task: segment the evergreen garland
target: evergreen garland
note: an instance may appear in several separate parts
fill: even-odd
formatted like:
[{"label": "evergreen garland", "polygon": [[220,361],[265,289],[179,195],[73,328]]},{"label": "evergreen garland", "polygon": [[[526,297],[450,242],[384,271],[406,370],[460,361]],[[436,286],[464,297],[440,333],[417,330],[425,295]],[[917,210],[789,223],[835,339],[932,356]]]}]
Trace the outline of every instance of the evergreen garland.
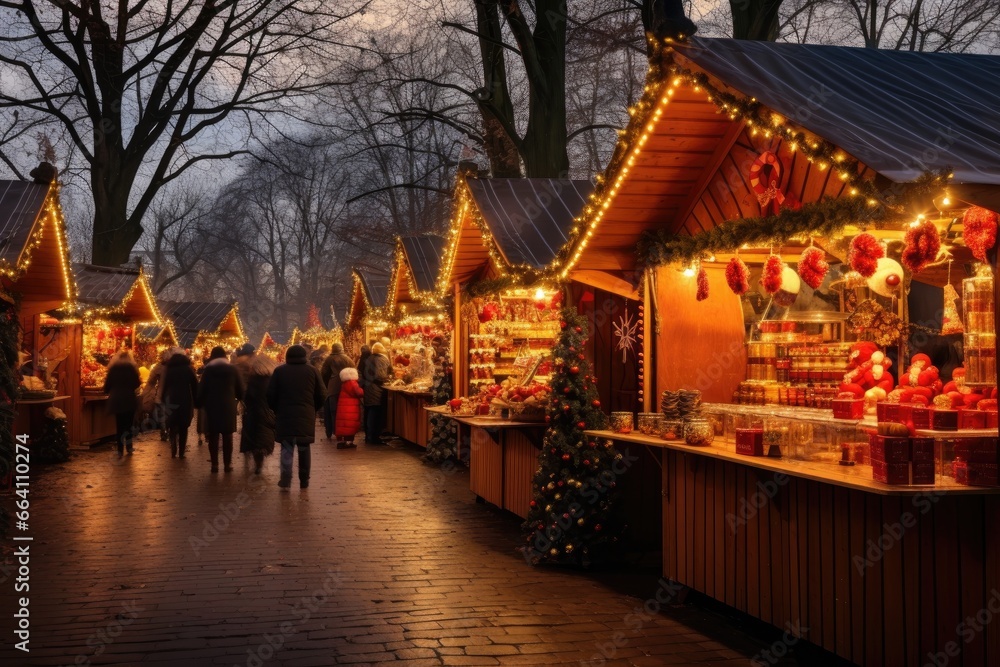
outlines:
[{"label": "evergreen garland", "polygon": [[886,224],[910,219],[913,215],[906,204],[938,195],[948,176],[944,173],[930,173],[912,183],[900,185],[895,194],[873,204],[861,196],[827,199],[802,206],[799,210],[784,209],[774,216],[736,219],[725,222],[708,231],[693,236],[668,233],[662,229],[645,232],[637,247],[640,265],[651,268],[676,262],[689,262],[716,252],[733,252],[746,245],[758,247],[783,244],[795,237],[830,236],[840,233],[848,225],[879,228]]},{"label": "evergreen garland", "polygon": [[551,384],[553,392],[546,420],[548,424],[533,483],[534,495],[527,518],[523,525],[526,543],[522,548],[525,558],[534,565],[542,562],[586,565],[606,558],[611,545],[617,538],[611,519],[616,474],[612,467],[621,457],[611,442],[585,436],[583,430],[605,428],[607,419],[601,410],[595,382],[583,352],[588,335],[587,320],[572,308],[561,310],[561,334],[553,350],[555,369]]},{"label": "evergreen garland", "polygon": [[[431,432],[423,461],[436,464],[457,458],[458,442],[458,434],[457,425],[454,420],[447,416],[435,413],[430,413]],[[449,354],[445,350],[442,362],[442,375],[438,377],[434,385],[432,401],[433,405],[445,405],[452,398],[453,390],[453,368]]]},{"label": "evergreen garland", "polygon": [[512,273],[500,278],[479,280],[467,284],[463,289],[464,297],[471,298],[487,297],[498,295],[515,288],[536,284],[545,278],[545,272],[533,269],[520,269],[516,273]]}]

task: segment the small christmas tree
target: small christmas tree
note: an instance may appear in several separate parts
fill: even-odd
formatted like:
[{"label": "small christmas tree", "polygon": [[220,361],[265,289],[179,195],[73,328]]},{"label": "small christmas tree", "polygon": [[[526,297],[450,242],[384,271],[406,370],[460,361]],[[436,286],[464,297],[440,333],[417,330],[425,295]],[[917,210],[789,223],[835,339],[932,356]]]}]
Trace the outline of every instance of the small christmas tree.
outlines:
[{"label": "small christmas tree", "polygon": [[[438,463],[457,458],[458,433],[457,425],[453,419],[441,414],[431,413],[430,422],[432,430],[424,457],[425,462]],[[436,379],[433,389],[432,404],[437,405],[445,405],[452,397],[453,390],[452,377],[453,369],[449,355],[445,346],[442,361],[442,374]]]},{"label": "small christmas tree", "polygon": [[33,447],[33,453],[38,461],[44,463],[61,463],[70,459],[69,443],[66,425],[66,415],[62,410],[50,406],[45,413],[44,430],[40,439]]},{"label": "small christmas tree", "polygon": [[[13,428],[15,412],[14,406],[20,381],[18,352],[19,348],[19,321],[17,315],[18,304],[15,296],[8,295],[0,289],[0,482],[5,481],[13,471],[16,444]],[[8,522],[7,508],[5,503],[0,508],[0,536],[5,536]]]},{"label": "small christmas tree", "polygon": [[555,370],[551,383],[553,392],[546,420],[548,424],[533,484],[534,496],[527,518],[523,525],[526,541],[522,549],[526,559],[533,564],[544,562],[586,565],[606,557],[610,545],[618,539],[609,521],[616,475],[612,465],[621,457],[611,442],[586,436],[584,430],[605,428],[607,419],[601,410],[595,382],[583,352],[587,337],[587,321],[571,307],[561,311],[561,335],[553,351]]},{"label": "small christmas tree", "polygon": [[321,319],[320,321],[319,310],[315,304],[310,304],[307,315],[305,325],[305,330],[310,330],[316,328],[322,328]]}]

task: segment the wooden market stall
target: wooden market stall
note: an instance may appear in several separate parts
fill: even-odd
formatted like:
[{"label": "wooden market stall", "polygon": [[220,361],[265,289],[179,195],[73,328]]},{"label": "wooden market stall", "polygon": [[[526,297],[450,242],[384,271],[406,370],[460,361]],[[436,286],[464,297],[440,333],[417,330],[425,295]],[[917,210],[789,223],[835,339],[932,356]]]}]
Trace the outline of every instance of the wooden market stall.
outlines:
[{"label": "wooden market stall", "polygon": [[[558,335],[560,292],[540,277],[566,241],[592,187],[589,182],[557,179],[481,179],[459,176],[453,216],[437,286],[439,299],[452,294],[456,394],[469,397],[463,411],[488,412],[496,400],[510,401],[519,385],[535,382],[544,385],[552,367],[550,349]],[[544,432],[544,408],[533,408],[503,420],[496,415],[467,415],[459,418],[462,447],[469,450],[470,486],[476,495],[524,518],[528,512],[533,479]]]},{"label": "wooden market stall", "polygon": [[388,386],[388,401],[386,409],[386,430],[403,439],[423,447],[427,446],[430,430],[430,415],[424,409],[432,403],[436,368],[434,355],[434,341],[437,337],[439,349],[450,336],[450,323],[446,318],[446,306],[435,298],[436,280],[444,250],[445,240],[439,236],[398,237],[390,277],[387,307],[395,326],[390,357],[399,382]]},{"label": "wooden market stall", "polygon": [[287,349],[292,343],[297,333],[297,328],[292,331],[266,331],[255,351],[259,354],[264,354],[280,362],[284,359],[284,355]]},{"label": "wooden market stall", "polygon": [[[59,195],[60,184],[55,179],[55,169],[36,172],[36,181],[0,181],[0,315],[5,343],[10,345],[12,354],[21,354],[20,366],[7,366],[3,394],[13,393],[19,385],[23,387],[19,396],[15,396],[13,433],[30,435],[33,442],[40,432],[45,410],[54,404],[64,408],[69,394],[68,385],[54,371],[70,352],[67,346],[39,347],[42,322],[52,319],[49,313],[70,310],[76,298],[76,285],[72,271]],[[21,370],[34,378],[29,389],[22,383]]]},{"label": "wooden market stall", "polygon": [[229,354],[248,340],[239,316],[238,302],[161,301],[163,314],[172,321],[177,332],[180,346],[188,349],[196,363],[207,357],[214,346],[223,346]]},{"label": "wooden market stall", "polygon": [[160,354],[164,351],[179,345],[179,338],[171,321],[165,319],[162,323],[149,325],[136,328],[133,353],[139,366],[151,369],[159,360]]},{"label": "wooden market stall", "polygon": [[[654,426],[646,434],[604,431],[594,433],[659,452],[662,463],[663,570],[666,576],[859,665],[996,664],[1000,657],[1000,629],[984,624],[974,633],[963,625],[989,609],[1000,583],[1000,495],[997,485],[996,366],[996,225],[1000,196],[1000,97],[992,83],[1000,74],[1000,58],[690,38],[686,42],[658,44],[642,98],[573,236],[551,267],[566,281],[584,272],[625,280],[646,289],[644,408],[678,413],[678,396],[694,405],[687,391],[700,391],[702,421]],[[961,315],[948,291],[961,282]],[[955,364],[964,347],[964,376]]]},{"label": "wooden market stall", "polygon": [[40,345],[58,348],[67,345],[70,352],[56,370],[71,396],[68,409],[70,441],[74,444],[90,444],[115,435],[114,417],[106,412],[107,396],[102,392],[109,360],[116,351],[134,349],[137,329],[165,326],[143,269],[115,268],[83,264],[73,264],[78,289],[77,306],[70,317],[43,321],[40,332]]},{"label": "wooden market stall", "polygon": [[391,325],[384,312],[387,301],[390,276],[386,273],[355,268],[353,272],[353,284],[345,333],[345,351],[355,359],[360,355],[360,348],[371,341],[389,335]]}]

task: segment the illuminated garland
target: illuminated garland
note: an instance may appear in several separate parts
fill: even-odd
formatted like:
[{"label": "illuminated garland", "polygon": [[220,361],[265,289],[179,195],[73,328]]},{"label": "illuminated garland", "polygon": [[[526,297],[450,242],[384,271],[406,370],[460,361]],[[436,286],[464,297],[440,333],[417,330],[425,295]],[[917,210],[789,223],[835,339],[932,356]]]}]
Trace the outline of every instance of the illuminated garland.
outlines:
[{"label": "illuminated garland", "polygon": [[662,229],[645,232],[637,247],[639,265],[645,267],[654,267],[677,262],[688,262],[718,252],[733,252],[745,246],[760,247],[783,244],[790,239],[814,236],[827,237],[840,233],[849,225],[878,228],[888,223],[912,219],[912,213],[908,213],[904,204],[928,198],[938,193],[949,173],[926,174],[914,182],[900,186],[897,194],[872,207],[862,198],[827,199],[819,202],[804,205],[798,210],[785,209],[773,216],[730,220],[696,236],[673,234]]}]

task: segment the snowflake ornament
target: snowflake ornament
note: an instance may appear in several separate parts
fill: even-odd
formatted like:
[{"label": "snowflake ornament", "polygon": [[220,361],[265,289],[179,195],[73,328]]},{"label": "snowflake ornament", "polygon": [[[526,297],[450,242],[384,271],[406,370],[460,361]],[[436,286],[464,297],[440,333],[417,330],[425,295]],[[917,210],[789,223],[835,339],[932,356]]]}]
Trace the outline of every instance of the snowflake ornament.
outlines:
[{"label": "snowflake ornament", "polygon": [[619,318],[619,321],[613,324],[614,333],[617,339],[617,349],[622,351],[623,355],[622,359],[624,364],[626,362],[628,353],[634,351],[634,347],[637,341],[638,320],[633,321],[632,317],[626,309],[625,314]]}]

